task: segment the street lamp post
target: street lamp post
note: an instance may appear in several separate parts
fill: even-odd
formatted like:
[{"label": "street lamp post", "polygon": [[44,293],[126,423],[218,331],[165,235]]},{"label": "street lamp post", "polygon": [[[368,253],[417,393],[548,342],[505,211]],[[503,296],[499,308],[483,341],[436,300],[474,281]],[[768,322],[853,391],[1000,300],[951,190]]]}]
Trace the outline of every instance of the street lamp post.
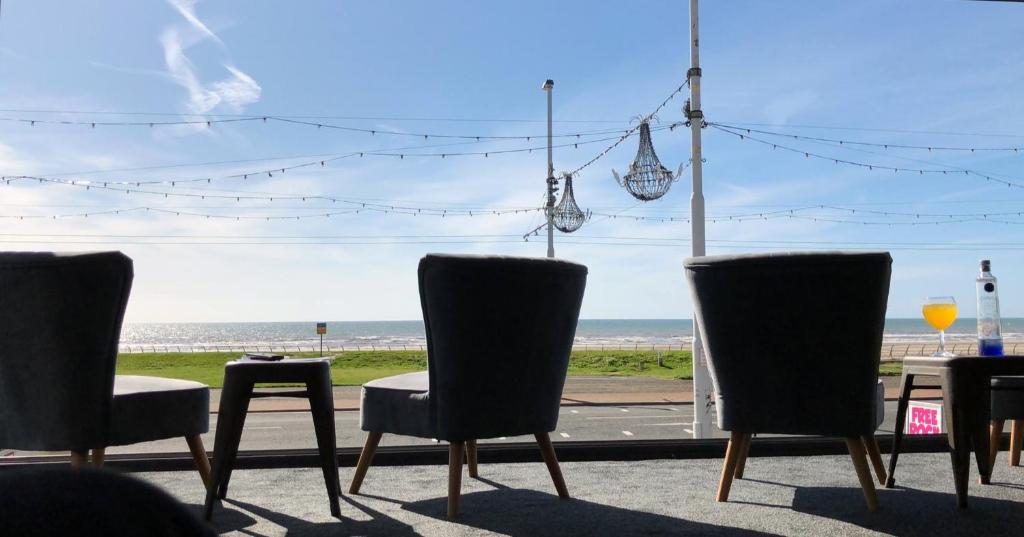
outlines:
[{"label": "street lamp post", "polygon": [[554,258],[554,244],[553,213],[556,200],[555,195],[557,182],[554,175],[552,148],[552,104],[553,80],[549,79],[542,85],[542,90],[547,92],[547,160],[548,164],[547,169],[547,200],[545,213],[547,218],[547,238],[548,236],[547,258]]}]

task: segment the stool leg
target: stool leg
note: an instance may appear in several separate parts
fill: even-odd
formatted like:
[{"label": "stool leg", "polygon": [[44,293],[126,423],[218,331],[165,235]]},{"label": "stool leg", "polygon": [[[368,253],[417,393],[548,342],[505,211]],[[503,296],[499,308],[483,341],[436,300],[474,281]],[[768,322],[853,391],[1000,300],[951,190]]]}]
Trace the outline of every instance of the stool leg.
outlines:
[{"label": "stool leg", "polygon": [[337,459],[335,425],[334,421],[333,394],[328,369],[324,368],[327,372],[318,378],[307,382],[307,387],[317,440],[322,469],[329,498],[331,514],[336,517],[341,517],[339,502],[340,488]]},{"label": "stool leg", "polygon": [[895,471],[904,433],[903,428],[905,424],[909,399],[914,383],[914,375],[908,375],[904,373],[901,380],[901,392],[898,401],[892,449],[890,457],[885,488],[894,488],[894,479]]},{"label": "stool leg", "polygon": [[252,392],[252,384],[238,381],[230,376],[226,376],[220,399],[214,447],[214,457],[204,507],[204,519],[210,520],[215,499],[226,497],[227,485],[238,447],[250,397]]}]

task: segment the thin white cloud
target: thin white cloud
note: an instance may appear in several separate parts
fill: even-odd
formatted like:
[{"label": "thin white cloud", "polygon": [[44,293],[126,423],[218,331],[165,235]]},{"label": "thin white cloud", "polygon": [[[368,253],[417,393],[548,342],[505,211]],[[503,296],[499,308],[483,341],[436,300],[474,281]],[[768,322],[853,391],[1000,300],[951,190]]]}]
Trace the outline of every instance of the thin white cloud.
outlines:
[{"label": "thin white cloud", "polygon": [[219,43],[223,44],[219,37],[196,16],[194,7],[198,0],[168,0],[169,4],[173,7],[196,29],[207,36],[213,39]]},{"label": "thin white cloud", "polygon": [[212,39],[222,44],[221,40],[200,20],[195,16],[194,9],[195,0],[169,0],[170,4],[177,9],[190,24],[187,28],[172,27],[166,28],[159,38],[164,50],[164,57],[170,78],[188,91],[187,108],[194,113],[207,113],[222,105],[233,111],[239,111],[247,105],[257,102],[261,95],[261,87],[253,78],[233,65],[224,63],[224,67],[231,75],[215,82],[204,83],[200,80],[195,66],[184,52],[190,47],[207,39]]}]

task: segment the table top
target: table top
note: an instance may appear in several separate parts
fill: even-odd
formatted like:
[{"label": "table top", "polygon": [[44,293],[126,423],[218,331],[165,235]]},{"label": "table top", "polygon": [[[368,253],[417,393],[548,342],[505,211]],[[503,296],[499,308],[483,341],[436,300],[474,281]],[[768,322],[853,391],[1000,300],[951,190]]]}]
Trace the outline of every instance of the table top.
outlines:
[{"label": "table top", "polygon": [[998,375],[1024,375],[1024,356],[1017,355],[1001,356],[981,356],[959,355],[950,357],[920,356],[906,357],[903,361],[903,373],[908,374],[933,374],[940,369],[966,369]]}]

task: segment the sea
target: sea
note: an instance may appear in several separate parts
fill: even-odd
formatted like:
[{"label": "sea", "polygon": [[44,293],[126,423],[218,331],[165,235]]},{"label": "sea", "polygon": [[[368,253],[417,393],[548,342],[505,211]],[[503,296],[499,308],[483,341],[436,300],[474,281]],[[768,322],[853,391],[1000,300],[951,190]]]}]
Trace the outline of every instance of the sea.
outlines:
[{"label": "sea", "polygon": [[[284,348],[317,346],[321,339],[316,333],[316,322],[217,322],[213,323],[126,323],[122,331],[121,348],[138,347],[172,348],[180,347],[216,348],[263,347]],[[692,321],[688,319],[581,319],[578,323],[575,346],[618,348],[661,346],[689,346],[692,339]],[[323,341],[326,348],[418,348],[426,344],[422,320],[410,321],[328,321]],[[929,343],[937,340],[936,332],[921,319],[894,319],[886,319],[884,339],[888,342]],[[965,318],[957,320],[947,332],[947,342],[968,342],[976,337],[976,319]],[[1001,325],[1004,341],[1024,341],[1024,318],[1003,318]]]}]

